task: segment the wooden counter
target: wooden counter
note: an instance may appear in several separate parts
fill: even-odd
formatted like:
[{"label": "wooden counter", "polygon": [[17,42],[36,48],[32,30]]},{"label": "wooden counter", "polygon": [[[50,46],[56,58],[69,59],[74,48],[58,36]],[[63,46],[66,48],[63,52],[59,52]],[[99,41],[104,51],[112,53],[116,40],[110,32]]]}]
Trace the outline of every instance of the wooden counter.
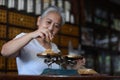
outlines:
[{"label": "wooden counter", "polygon": [[58,75],[60,76],[54,75],[40,76],[30,76],[26,75],[28,76],[23,75],[17,76],[19,75],[0,75],[0,80],[120,80],[120,76],[110,76],[100,75],[96,75],[82,76],[64,76]]}]

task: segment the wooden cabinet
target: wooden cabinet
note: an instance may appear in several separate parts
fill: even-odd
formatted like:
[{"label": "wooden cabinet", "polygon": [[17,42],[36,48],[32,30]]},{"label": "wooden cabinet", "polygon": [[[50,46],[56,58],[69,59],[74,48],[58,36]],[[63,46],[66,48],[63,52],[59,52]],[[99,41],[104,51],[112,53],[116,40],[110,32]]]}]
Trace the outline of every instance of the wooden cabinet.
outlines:
[{"label": "wooden cabinet", "polygon": [[6,38],[6,25],[4,25],[0,24],[0,29],[1,33],[0,34],[0,38]]},{"label": "wooden cabinet", "polygon": [[[115,68],[116,65],[114,65],[120,63],[117,61],[115,61],[116,56],[120,56],[119,44],[120,42],[120,26],[117,24],[120,24],[120,16],[119,18],[120,11],[116,8],[120,7],[120,5],[117,5],[114,1],[110,0],[111,1],[107,0],[106,1],[104,0],[98,1],[94,0],[90,1],[89,0],[85,0],[84,3],[84,11],[85,15],[84,20],[85,24],[80,28],[84,30],[81,30],[82,34],[81,35],[81,43],[86,42],[82,40],[85,40],[85,37],[87,37],[86,39],[89,39],[89,41],[86,40],[87,42],[91,41],[92,45],[83,44],[82,47],[82,49],[84,49],[87,60],[88,58],[87,63],[89,63],[85,66],[90,67],[96,68],[95,69],[96,71],[102,74],[103,73],[112,75],[116,75]],[[85,36],[85,32],[87,31],[87,36]],[[120,72],[119,69],[118,70],[118,72]],[[87,56],[90,55],[91,57]],[[120,66],[120,65],[118,65],[116,66]],[[116,67],[119,68],[120,68],[120,67]],[[91,58],[92,57],[94,58]],[[90,62],[91,61],[93,62]]]},{"label": "wooden cabinet", "polygon": [[15,58],[9,58],[7,64],[8,64],[7,69],[10,70],[16,70],[17,69],[16,60]]},{"label": "wooden cabinet", "polygon": [[54,43],[58,45],[60,45],[60,35],[57,35],[53,40]]},{"label": "wooden cabinet", "polygon": [[77,36],[78,38],[79,34],[79,27],[75,25],[69,24],[65,24],[64,26],[63,24],[61,31],[59,31],[63,34],[75,36]]},{"label": "wooden cabinet", "polygon": [[72,49],[77,49],[79,45],[79,35],[80,37],[79,32],[79,27],[78,26],[73,24],[68,24],[68,23],[64,25],[63,25],[60,31],[60,36],[58,37],[60,37],[58,46],[59,45],[60,45],[60,49],[64,56],[65,55],[69,54],[69,51],[68,51],[70,43],[73,44],[70,46],[74,48]]},{"label": "wooden cabinet", "polygon": [[[1,56],[0,55],[0,60],[1,66],[0,64],[0,69],[4,70],[5,68],[5,58]],[[2,42],[2,41],[1,40],[1,42]],[[2,71],[1,70],[1,72],[2,72]]]},{"label": "wooden cabinet", "polygon": [[20,28],[12,26],[9,26],[8,35],[9,39],[13,39],[16,35],[22,32],[27,32],[25,33],[31,32],[34,30],[28,29]]},{"label": "wooden cabinet", "polygon": [[8,18],[8,22],[11,24],[18,26],[23,26],[28,28],[35,29],[36,27],[35,28],[36,24],[36,18],[32,16],[24,15],[26,14],[21,14],[17,12],[8,11],[10,12],[7,14],[9,14]]},{"label": "wooden cabinet", "polygon": [[74,48],[77,48],[79,44],[79,39],[77,38],[66,36],[60,36],[60,42],[61,46],[66,47],[68,47],[70,40],[72,43]]},{"label": "wooden cabinet", "polygon": [[2,9],[0,9],[0,22],[6,23],[7,21],[7,11]]}]

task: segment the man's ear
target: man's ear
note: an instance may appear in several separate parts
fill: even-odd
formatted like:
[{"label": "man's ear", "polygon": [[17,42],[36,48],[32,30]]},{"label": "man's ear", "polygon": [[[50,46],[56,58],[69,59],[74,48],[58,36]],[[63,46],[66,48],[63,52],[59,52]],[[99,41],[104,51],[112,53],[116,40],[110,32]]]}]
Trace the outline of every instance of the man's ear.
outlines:
[{"label": "man's ear", "polygon": [[40,24],[41,17],[40,15],[37,19],[37,26],[41,25]]}]

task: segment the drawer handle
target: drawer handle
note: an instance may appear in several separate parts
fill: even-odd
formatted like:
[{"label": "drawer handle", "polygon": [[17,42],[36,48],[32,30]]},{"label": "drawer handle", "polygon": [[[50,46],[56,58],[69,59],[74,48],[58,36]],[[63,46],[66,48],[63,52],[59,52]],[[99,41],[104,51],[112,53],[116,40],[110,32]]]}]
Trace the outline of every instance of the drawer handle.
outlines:
[{"label": "drawer handle", "polygon": [[24,19],[25,18],[20,18],[21,23]]}]

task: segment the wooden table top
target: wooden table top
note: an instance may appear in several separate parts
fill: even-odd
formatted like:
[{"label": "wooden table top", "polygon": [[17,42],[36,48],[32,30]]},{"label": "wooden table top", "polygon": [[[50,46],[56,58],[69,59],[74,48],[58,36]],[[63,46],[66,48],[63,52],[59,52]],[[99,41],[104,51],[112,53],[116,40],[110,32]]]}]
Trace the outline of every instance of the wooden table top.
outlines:
[{"label": "wooden table top", "polygon": [[0,80],[120,80],[120,76],[115,76],[101,75],[78,75],[74,76],[60,75],[39,75],[41,76],[33,75],[19,75],[13,74],[15,75],[10,74],[12,75],[8,74],[10,75],[6,74],[1,74],[0,76]]}]

